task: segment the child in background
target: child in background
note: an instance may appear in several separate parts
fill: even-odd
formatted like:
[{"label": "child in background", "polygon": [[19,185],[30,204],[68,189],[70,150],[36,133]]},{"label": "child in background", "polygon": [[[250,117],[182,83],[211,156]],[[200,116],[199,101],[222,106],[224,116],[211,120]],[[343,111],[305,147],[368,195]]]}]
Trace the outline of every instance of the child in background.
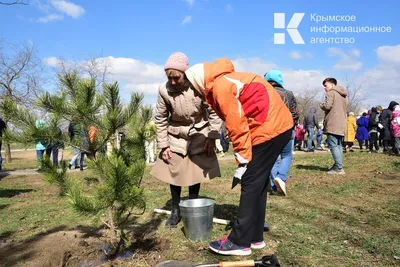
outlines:
[{"label": "child in background", "polygon": [[304,125],[299,123],[296,127],[295,132],[295,148],[296,146],[298,150],[301,150],[303,142],[304,142],[306,130],[305,131]]},{"label": "child in background", "polygon": [[394,107],[394,110],[392,114],[391,129],[391,133],[394,138],[394,145],[393,152],[398,155],[399,155],[400,139],[400,106],[398,105]]}]

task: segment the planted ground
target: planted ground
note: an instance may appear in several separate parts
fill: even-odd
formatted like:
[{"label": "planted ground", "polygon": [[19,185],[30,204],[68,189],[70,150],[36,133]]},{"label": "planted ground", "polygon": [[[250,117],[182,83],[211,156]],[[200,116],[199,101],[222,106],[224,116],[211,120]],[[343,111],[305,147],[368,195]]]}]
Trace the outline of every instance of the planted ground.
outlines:
[{"label": "planted ground", "polygon": [[[170,259],[187,261],[195,263],[225,260],[255,259],[271,253],[277,254],[282,266],[394,266],[400,264],[395,258],[400,256],[400,228],[399,224],[400,212],[400,158],[381,154],[372,154],[356,152],[345,154],[345,164],[346,176],[326,176],[325,171],[332,163],[331,156],[327,153],[296,155],[290,174],[287,197],[268,196],[267,220],[271,227],[270,232],[265,234],[265,239],[268,245],[264,250],[256,251],[249,257],[223,257],[210,253],[207,249],[207,242],[193,242],[185,239],[181,223],[177,229],[164,229],[164,223],[167,216],[153,213],[154,208],[169,209],[169,190],[167,185],[156,180],[147,174],[143,180],[143,186],[146,190],[148,205],[145,213],[132,222],[132,238],[135,250],[129,258],[102,264],[108,266],[154,266],[159,262]],[[96,220],[75,214],[69,207],[68,200],[57,197],[57,189],[44,183],[40,174],[23,176],[9,175],[2,178],[0,182],[0,210],[1,214],[0,229],[0,266],[100,266],[102,253],[101,249],[107,245],[106,232]],[[232,220],[237,214],[240,186],[231,191],[231,177],[236,165],[233,160],[221,160],[222,177],[202,185],[201,195],[216,199],[215,217]],[[229,233],[223,225],[214,224],[213,238],[219,238]],[[70,172],[90,185],[90,170],[82,172]],[[187,195],[187,188],[183,188],[183,196]],[[27,157],[15,153],[17,158]],[[35,162],[30,157],[28,161]],[[34,155],[35,151],[29,151]]]}]

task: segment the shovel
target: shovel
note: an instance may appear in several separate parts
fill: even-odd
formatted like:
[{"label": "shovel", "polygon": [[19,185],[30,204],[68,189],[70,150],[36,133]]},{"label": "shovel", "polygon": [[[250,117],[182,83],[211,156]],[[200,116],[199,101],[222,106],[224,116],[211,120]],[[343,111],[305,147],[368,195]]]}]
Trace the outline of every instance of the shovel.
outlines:
[{"label": "shovel", "polygon": [[169,260],[171,261],[165,261],[160,263],[155,267],[251,267],[255,266],[264,267],[280,267],[279,261],[275,255],[268,255],[270,256],[265,256],[258,260],[235,261],[227,262],[212,263],[204,264],[192,264],[187,262],[181,261]]}]

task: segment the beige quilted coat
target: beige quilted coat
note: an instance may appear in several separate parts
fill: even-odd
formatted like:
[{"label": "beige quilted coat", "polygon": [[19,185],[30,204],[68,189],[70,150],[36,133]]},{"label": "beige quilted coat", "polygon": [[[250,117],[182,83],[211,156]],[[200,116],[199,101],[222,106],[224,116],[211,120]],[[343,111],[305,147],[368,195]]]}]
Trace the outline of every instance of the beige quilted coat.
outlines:
[{"label": "beige quilted coat", "polygon": [[206,138],[215,139],[221,138],[219,132],[222,125],[222,121],[216,114],[202,99],[197,91],[189,87],[185,90],[176,92],[168,89],[167,83],[163,83],[159,88],[158,100],[156,106],[155,123],[157,127],[157,145],[160,151],[164,148],[169,147],[173,153],[173,157],[168,164],[162,160],[160,154],[156,163],[151,172],[152,175],[165,182],[176,185],[185,186],[189,186],[216,177],[220,176],[220,172],[218,162],[216,155],[208,156],[204,150]]}]

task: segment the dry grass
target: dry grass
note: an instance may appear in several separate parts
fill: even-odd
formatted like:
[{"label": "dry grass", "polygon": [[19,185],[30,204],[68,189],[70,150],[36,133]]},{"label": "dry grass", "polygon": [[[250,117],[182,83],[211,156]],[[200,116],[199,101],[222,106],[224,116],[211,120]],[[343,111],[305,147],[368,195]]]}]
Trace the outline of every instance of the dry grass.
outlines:
[{"label": "dry grass", "polygon": [[[290,174],[287,197],[268,196],[267,219],[271,227],[270,232],[265,234],[265,239],[268,244],[267,249],[256,251],[246,259],[254,259],[270,253],[276,253],[283,266],[394,266],[400,263],[393,258],[400,255],[400,228],[399,224],[400,208],[400,158],[386,155],[355,152],[344,155],[346,176],[327,176],[325,171],[332,163],[330,154],[296,155]],[[56,188],[44,184],[39,174],[35,176],[7,176],[0,181],[0,208],[2,215],[0,226],[0,238],[18,241],[59,226],[71,228],[81,225],[91,225],[91,220],[77,215],[69,209],[66,199],[58,198]],[[181,223],[177,229],[165,229],[164,223],[167,216],[151,213],[154,208],[169,208],[169,190],[167,185],[153,178],[147,173],[143,180],[143,184],[148,200],[147,212],[134,223],[142,226],[134,235],[152,234],[163,244],[162,249],[156,245],[148,247],[148,251],[138,254],[134,260],[117,262],[116,266],[154,266],[150,263],[169,259],[182,260],[192,262],[213,262],[221,260],[238,260],[238,257],[223,257],[210,253],[207,249],[207,242],[193,242],[185,239]],[[230,190],[231,178],[235,165],[234,161],[224,160],[221,164],[223,177],[202,185],[201,196],[214,198],[216,200],[215,217],[233,219],[237,214],[240,191],[240,187]],[[229,233],[224,226],[215,224],[212,235],[214,239]],[[90,171],[74,174],[84,178]],[[183,188],[182,196],[187,196],[187,188]]]}]

